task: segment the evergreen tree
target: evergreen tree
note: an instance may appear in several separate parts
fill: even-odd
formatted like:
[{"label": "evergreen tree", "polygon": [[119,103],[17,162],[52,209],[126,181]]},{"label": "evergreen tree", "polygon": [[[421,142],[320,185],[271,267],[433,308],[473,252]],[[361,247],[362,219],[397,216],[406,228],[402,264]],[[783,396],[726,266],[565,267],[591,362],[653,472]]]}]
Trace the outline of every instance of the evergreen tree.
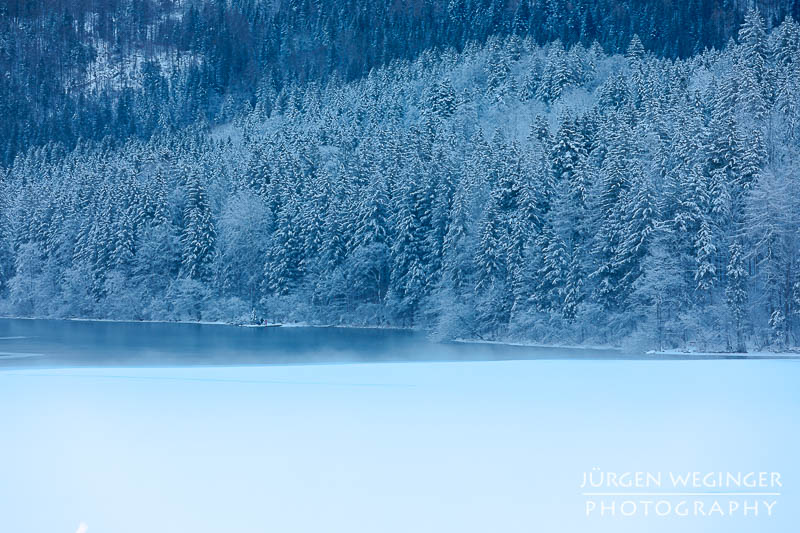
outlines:
[{"label": "evergreen tree", "polygon": [[726,290],[727,306],[733,320],[736,339],[735,351],[739,352],[745,352],[744,335],[745,320],[747,315],[747,296],[746,283],[747,273],[744,255],[742,247],[737,241],[731,244],[729,255],[729,260],[726,271],[728,283]]},{"label": "evergreen tree", "polygon": [[291,200],[279,212],[276,227],[268,254],[264,270],[266,287],[269,293],[281,296],[287,295],[296,288],[303,274],[303,243],[302,236],[297,230],[297,224],[295,219],[297,207],[295,201]]},{"label": "evergreen tree", "polygon": [[695,242],[696,263],[697,263],[694,279],[696,283],[696,290],[702,294],[706,293],[710,295],[715,280],[716,272],[713,262],[714,256],[716,253],[716,248],[713,242],[711,228],[706,218],[702,218]]},{"label": "evergreen tree", "polygon": [[211,265],[214,258],[216,239],[216,234],[210,206],[207,198],[207,194],[198,172],[191,167],[184,170],[186,174],[186,202],[183,218],[183,231],[181,237],[181,241],[183,248],[181,266],[183,275],[189,278],[202,281],[208,279],[211,274]]},{"label": "evergreen tree", "polygon": [[739,32],[739,40],[741,48],[740,63],[740,88],[746,109],[757,119],[761,119],[765,116],[768,104],[766,91],[767,73],[767,45],[766,32],[763,19],[757,10],[751,8],[745,17],[745,21]]}]

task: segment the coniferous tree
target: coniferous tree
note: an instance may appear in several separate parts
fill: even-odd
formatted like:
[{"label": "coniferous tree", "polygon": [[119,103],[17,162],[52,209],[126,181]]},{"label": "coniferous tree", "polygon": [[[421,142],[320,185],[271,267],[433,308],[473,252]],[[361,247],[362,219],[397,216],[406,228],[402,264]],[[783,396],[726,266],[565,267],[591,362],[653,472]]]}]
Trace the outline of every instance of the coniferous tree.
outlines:
[{"label": "coniferous tree", "polygon": [[198,172],[194,168],[185,169],[186,175],[186,205],[183,216],[184,222],[183,232],[181,238],[183,249],[181,262],[182,274],[189,278],[199,280],[207,280],[211,274],[210,268],[214,258],[216,237],[215,229],[207,194]]},{"label": "coniferous tree", "polygon": [[730,259],[727,268],[727,274],[728,284],[726,290],[727,305],[733,320],[736,341],[735,350],[738,352],[746,352],[744,341],[744,324],[746,316],[747,293],[746,286],[746,282],[747,274],[743,250],[741,246],[737,241],[731,244],[729,255]]}]

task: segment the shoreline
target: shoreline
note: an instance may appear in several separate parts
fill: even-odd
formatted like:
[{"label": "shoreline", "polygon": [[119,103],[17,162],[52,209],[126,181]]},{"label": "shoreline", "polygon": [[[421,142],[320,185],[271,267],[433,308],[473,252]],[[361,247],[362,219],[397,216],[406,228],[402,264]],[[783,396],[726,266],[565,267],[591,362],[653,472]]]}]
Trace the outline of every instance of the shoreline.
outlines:
[{"label": "shoreline", "polygon": [[[424,333],[421,329],[411,327],[393,326],[376,326],[333,324],[316,324],[304,322],[278,323],[265,326],[258,324],[238,324],[221,321],[154,320],[87,318],[76,317],[61,318],[8,316],[0,316],[0,319],[37,321],[38,320],[132,324],[171,324],[221,326],[247,328],[275,327],[296,328],[390,330]],[[701,359],[800,359],[800,349],[790,349],[786,351],[770,351],[758,350],[749,352],[703,351],[694,351],[672,349],[668,350],[645,350],[640,353],[646,361],[648,355],[655,360],[662,356],[673,357],[680,357],[684,360]],[[506,346],[548,349],[592,350],[625,353],[624,349],[618,346],[604,345],[547,344],[530,341],[509,341],[457,338],[456,339],[433,341],[460,344],[472,344]]]},{"label": "shoreline", "polygon": [[239,324],[221,321],[164,320],[152,320],[92,318],[71,317],[67,318],[13,316],[3,315],[0,319],[37,321],[42,320],[81,322],[114,323],[133,324],[173,324],[196,325],[209,325],[248,328],[273,327],[298,328],[321,328],[390,330],[419,332],[423,331],[416,328],[398,326],[380,326],[333,324],[317,324],[305,322],[277,323],[271,323],[266,326],[259,324]]},{"label": "shoreline", "polygon": [[564,349],[587,350],[597,350],[623,352],[623,348],[617,346],[607,345],[593,345],[589,344],[583,345],[559,344],[551,344],[521,341],[503,341],[493,340],[471,339],[458,338],[448,342],[463,344],[480,344],[510,346],[538,348],[553,348]]}]

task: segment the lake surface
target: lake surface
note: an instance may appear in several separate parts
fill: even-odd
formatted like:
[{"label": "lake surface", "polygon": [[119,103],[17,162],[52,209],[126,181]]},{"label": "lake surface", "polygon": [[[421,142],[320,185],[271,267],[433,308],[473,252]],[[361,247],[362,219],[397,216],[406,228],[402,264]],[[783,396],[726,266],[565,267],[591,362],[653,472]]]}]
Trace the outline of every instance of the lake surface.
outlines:
[{"label": "lake surface", "polygon": [[[439,343],[429,340],[424,333],[402,330],[323,327],[238,327],[209,324],[0,319],[0,368],[116,366],[128,367],[338,363],[353,362],[487,361],[531,359],[682,359],[688,356],[677,354],[657,355],[625,352],[613,349],[536,347],[478,343]],[[717,358],[707,355],[691,358]],[[730,358],[746,357],[739,355],[726,355]]]},{"label": "lake surface", "polygon": [[0,368],[114,366],[185,366],[279,364],[305,364],[359,362],[494,360],[564,357],[618,357],[622,354],[615,350],[572,350],[483,344],[437,343],[430,341],[424,333],[405,330],[320,327],[241,327],[210,324],[0,319]]},{"label": "lake surface", "polygon": [[[800,360],[666,360],[606,351],[431,343],[423,335],[402,331],[301,328],[254,329],[207,325],[0,320],[0,529],[17,533],[76,532],[84,523],[86,533],[339,532],[423,533],[720,532],[795,532],[800,519]],[[635,496],[609,497],[619,505],[625,500],[703,500],[707,512],[713,500],[774,500],[771,517],[761,504],[759,516],[644,516],[587,516],[583,475],[596,469],[618,472],[780,472],[783,485],[776,489],[752,488],[753,496],[720,495],[718,489],[689,488],[690,496],[646,496],[647,489],[633,488]]]}]

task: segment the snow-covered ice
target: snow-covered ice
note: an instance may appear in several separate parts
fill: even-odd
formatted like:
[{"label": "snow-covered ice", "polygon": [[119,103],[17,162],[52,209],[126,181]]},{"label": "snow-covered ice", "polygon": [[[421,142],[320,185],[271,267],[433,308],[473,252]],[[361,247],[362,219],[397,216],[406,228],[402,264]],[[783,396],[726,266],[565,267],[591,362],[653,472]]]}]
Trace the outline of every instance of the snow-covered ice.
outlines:
[{"label": "snow-covered ice", "polygon": [[[88,533],[257,532],[432,532],[725,531],[791,531],[800,519],[797,411],[800,403],[800,366],[797,361],[540,361],[409,363],[220,367],[21,369],[0,371],[0,497],[4,530],[21,533],[70,532],[85,522]],[[581,475],[595,467],[610,470],[780,471],[785,482],[772,518],[593,519],[585,517]]]}]

